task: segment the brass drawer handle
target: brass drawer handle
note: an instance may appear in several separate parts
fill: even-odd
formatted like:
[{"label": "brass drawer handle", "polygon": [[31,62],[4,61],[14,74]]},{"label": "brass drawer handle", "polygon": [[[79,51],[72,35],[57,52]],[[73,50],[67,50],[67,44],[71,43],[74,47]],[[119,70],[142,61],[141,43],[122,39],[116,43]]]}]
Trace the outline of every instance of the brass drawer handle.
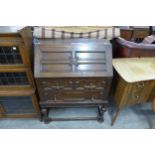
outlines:
[{"label": "brass drawer handle", "polygon": [[44,92],[44,95],[47,96],[48,94],[48,92]]},{"label": "brass drawer handle", "polygon": [[140,88],[144,88],[145,84],[143,83],[137,83],[137,87]]},{"label": "brass drawer handle", "polygon": [[73,89],[69,87],[65,87],[64,90],[68,91]]},{"label": "brass drawer handle", "polygon": [[134,99],[138,100],[136,99],[139,99],[140,96],[139,95],[135,95],[134,98]]},{"label": "brass drawer handle", "polygon": [[95,89],[100,90],[104,90],[106,88],[104,87],[98,87]]},{"label": "brass drawer handle", "polygon": [[49,91],[53,89],[49,87],[45,87],[44,89],[45,91]]},{"label": "brass drawer handle", "polygon": [[101,83],[106,84],[106,81],[102,81]]},{"label": "brass drawer handle", "polygon": [[84,98],[65,98],[62,100],[70,102],[74,101],[72,102],[79,101],[84,101],[86,99]]},{"label": "brass drawer handle", "polygon": [[42,81],[42,84],[46,84],[46,81]]},{"label": "brass drawer handle", "polygon": [[[86,99],[84,98],[64,98],[61,100],[68,102],[66,101],[71,102],[80,101],[84,101]],[[58,95],[54,95],[54,101],[57,102],[58,101],[57,96]]]},{"label": "brass drawer handle", "polygon": [[56,90],[60,89],[63,89],[65,87],[61,86],[57,85],[58,86],[52,86],[53,89],[58,89]]},{"label": "brass drawer handle", "polygon": [[69,81],[69,84],[73,84],[73,81]]},{"label": "brass drawer handle", "polygon": [[91,85],[89,86],[89,85],[84,87],[87,89],[95,89],[97,87],[95,85]]}]

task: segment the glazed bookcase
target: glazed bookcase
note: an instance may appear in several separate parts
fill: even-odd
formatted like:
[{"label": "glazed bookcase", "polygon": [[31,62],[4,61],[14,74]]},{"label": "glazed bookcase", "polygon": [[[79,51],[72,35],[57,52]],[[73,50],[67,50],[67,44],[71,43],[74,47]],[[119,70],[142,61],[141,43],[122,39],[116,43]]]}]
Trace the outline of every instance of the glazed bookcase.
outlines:
[{"label": "glazed bookcase", "polygon": [[31,62],[32,54],[32,36],[30,27],[27,27],[23,29],[16,33],[6,33],[0,34],[0,118],[10,118],[14,117],[16,118],[21,117],[19,118],[26,117],[38,117],[40,116],[40,112],[38,104],[38,102],[36,94],[36,90],[32,72],[32,66]]}]

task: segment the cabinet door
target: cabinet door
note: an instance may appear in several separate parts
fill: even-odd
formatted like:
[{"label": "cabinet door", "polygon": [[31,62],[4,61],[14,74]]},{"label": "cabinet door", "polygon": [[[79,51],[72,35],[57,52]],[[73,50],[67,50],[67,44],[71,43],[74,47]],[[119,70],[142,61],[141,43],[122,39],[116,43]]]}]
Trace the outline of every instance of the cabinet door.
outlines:
[{"label": "cabinet door", "polygon": [[0,66],[1,64],[4,65],[18,65],[16,64],[20,65],[24,63],[23,62],[19,48],[20,47],[14,46],[0,46]]}]

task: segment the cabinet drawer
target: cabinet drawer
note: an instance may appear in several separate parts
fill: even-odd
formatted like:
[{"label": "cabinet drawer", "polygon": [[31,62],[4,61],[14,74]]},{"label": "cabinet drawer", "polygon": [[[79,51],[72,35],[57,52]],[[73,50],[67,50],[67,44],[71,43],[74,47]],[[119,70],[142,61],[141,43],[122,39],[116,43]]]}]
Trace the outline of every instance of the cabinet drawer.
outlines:
[{"label": "cabinet drawer", "polygon": [[66,102],[66,101],[70,102],[77,101],[81,101],[90,100],[88,101],[92,100],[92,101],[96,99],[104,99],[108,98],[106,97],[106,93],[105,95],[104,92],[95,91],[91,92],[74,91],[73,91],[67,91],[63,92],[44,92],[41,99],[43,101],[52,100],[56,102],[62,101]]},{"label": "cabinet drawer", "polygon": [[67,99],[72,100],[72,98],[79,99],[99,99],[106,98],[108,94],[108,92],[110,85],[110,80],[106,78],[68,78],[65,79],[37,79],[37,83],[40,99],[41,100],[63,100]]},{"label": "cabinet drawer", "polygon": [[105,79],[101,78],[103,79],[82,79],[78,78],[80,79],[37,79],[37,83],[39,88],[39,91],[43,92],[44,91],[55,91],[55,90],[59,91],[64,90],[62,91],[71,90],[93,90],[91,89],[96,90],[103,90],[108,86],[108,82],[106,78]]},{"label": "cabinet drawer", "polygon": [[128,99],[127,103],[131,105],[131,104],[142,103],[146,102],[148,99],[150,95],[152,88],[152,81],[148,81],[146,82],[140,82],[132,84],[132,87],[128,95]]}]

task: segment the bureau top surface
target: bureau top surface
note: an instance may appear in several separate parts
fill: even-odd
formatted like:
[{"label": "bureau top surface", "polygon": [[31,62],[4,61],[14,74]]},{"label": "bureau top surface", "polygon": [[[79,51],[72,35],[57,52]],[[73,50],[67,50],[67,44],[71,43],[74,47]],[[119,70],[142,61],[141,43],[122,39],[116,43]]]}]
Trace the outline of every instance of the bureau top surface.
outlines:
[{"label": "bureau top surface", "polygon": [[130,83],[143,81],[154,80],[155,80],[155,58],[115,58],[117,59],[113,59],[113,65],[115,69],[118,73],[125,81]]},{"label": "bureau top surface", "polygon": [[111,76],[113,75],[112,70],[112,50],[110,42],[106,40],[102,39],[54,39],[56,40],[48,39],[42,39],[37,41],[35,45],[35,77],[104,77]]},{"label": "bureau top surface", "polygon": [[67,44],[82,43],[97,44],[95,43],[100,44],[111,45],[109,41],[106,39],[82,39],[78,38],[80,39],[35,39],[35,44],[43,45],[45,46],[46,44],[46,46],[50,45],[54,45]]}]

